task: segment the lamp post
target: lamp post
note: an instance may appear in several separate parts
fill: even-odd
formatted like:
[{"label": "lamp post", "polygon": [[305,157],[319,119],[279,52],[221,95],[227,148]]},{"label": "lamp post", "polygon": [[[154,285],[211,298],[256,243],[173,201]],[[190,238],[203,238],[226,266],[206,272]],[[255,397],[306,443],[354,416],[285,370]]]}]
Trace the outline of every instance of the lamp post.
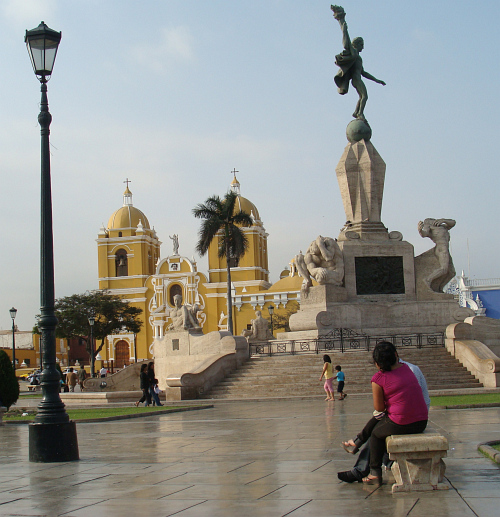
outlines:
[{"label": "lamp post", "polygon": [[268,312],[270,316],[271,332],[272,334],[273,332],[273,315],[275,307],[271,304],[268,307]]},{"label": "lamp post", "polygon": [[42,396],[34,422],[29,427],[29,460],[36,462],[49,462],[70,461],[79,460],[77,436],[75,423],[70,421],[60,397],[60,375],[56,367],[56,346],[55,329],[58,321],[55,315],[53,238],[50,163],[49,128],[52,118],[48,108],[47,89],[47,82],[50,78],[62,33],[50,29],[43,21],[34,30],[26,31],[25,40],[35,74],[41,83],[41,101],[38,119],[41,129],[41,198],[40,287],[41,313],[39,321],[39,328],[41,332],[41,349],[43,349],[43,360],[41,380]]},{"label": "lamp post", "polygon": [[15,319],[17,314],[17,310],[13,307],[12,307],[9,312],[12,319],[12,361],[14,372],[16,369],[15,346]]},{"label": "lamp post", "polygon": [[94,347],[93,330],[95,322],[95,315],[93,311],[89,315],[88,320],[90,327],[90,370],[91,378],[95,378],[95,366]]}]

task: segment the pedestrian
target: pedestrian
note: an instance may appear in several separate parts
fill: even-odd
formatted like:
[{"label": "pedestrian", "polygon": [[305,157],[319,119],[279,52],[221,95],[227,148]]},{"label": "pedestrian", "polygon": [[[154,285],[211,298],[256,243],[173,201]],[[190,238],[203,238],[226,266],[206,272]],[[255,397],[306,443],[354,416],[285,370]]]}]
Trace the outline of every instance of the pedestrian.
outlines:
[{"label": "pedestrian", "polygon": [[80,390],[83,391],[84,389],[84,382],[86,378],[86,372],[83,364],[80,364],[80,368],[78,371],[78,379],[80,387]]},{"label": "pedestrian", "polygon": [[149,379],[150,385],[150,396],[153,402],[153,406],[157,405],[158,406],[163,406],[160,401],[159,396],[156,390],[159,381],[155,377],[154,366],[154,362],[149,362],[147,371]]},{"label": "pedestrian", "polygon": [[105,365],[103,365],[100,370],[100,376],[101,378],[105,378],[107,374],[107,369],[103,366]]},{"label": "pedestrian", "polygon": [[70,367],[67,376],[67,383],[69,387],[69,391],[71,392],[75,392],[75,387],[77,383],[77,375],[74,371],[73,367]]},{"label": "pedestrian", "polygon": [[324,389],[326,393],[327,397],[326,397],[325,401],[334,401],[335,399],[334,395],[333,380],[333,372],[332,368],[331,359],[329,355],[324,355],[323,357],[324,365],[322,373],[320,377],[320,381],[325,377]]},{"label": "pedestrian", "polygon": [[341,371],[342,369],[340,365],[335,366],[336,373],[336,378],[338,382],[337,391],[340,395],[338,400],[342,400],[348,395],[343,392],[345,381],[345,376],[344,372]]},{"label": "pedestrian", "polygon": [[149,389],[150,385],[149,378],[147,371],[148,365],[145,363],[141,365],[140,374],[140,387],[143,393],[141,399],[135,403],[135,406],[138,407],[140,403],[145,402],[145,407],[149,406],[151,402],[151,398],[149,393]]}]

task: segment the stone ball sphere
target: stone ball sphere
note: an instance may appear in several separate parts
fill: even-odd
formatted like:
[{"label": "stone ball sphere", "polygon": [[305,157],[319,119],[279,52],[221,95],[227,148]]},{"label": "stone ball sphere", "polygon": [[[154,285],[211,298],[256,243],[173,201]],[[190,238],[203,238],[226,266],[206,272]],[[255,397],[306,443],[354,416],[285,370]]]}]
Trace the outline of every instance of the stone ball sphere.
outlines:
[{"label": "stone ball sphere", "polygon": [[369,125],[365,120],[359,119],[355,119],[349,123],[346,129],[346,134],[347,138],[350,143],[354,143],[358,142],[362,140],[369,141],[372,135],[372,131]]}]

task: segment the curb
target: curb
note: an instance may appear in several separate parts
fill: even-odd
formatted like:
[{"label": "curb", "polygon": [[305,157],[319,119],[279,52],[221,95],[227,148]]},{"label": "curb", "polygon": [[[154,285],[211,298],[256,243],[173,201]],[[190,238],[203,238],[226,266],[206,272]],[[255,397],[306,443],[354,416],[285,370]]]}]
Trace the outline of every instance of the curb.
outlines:
[{"label": "curb", "polygon": [[[215,407],[212,405],[206,405],[202,406],[184,407],[176,409],[172,409],[158,410],[153,412],[149,411],[148,412],[125,415],[119,415],[99,418],[79,419],[71,420],[77,423],[92,423],[131,419],[138,418],[175,413],[198,410],[209,409]],[[14,425],[24,425],[32,423],[34,421],[4,421],[5,424]]]},{"label": "curb", "polygon": [[500,464],[500,451],[499,451],[491,446],[500,444],[500,441],[496,440],[482,443],[478,445],[478,450],[493,461],[498,464]]},{"label": "curb", "polygon": [[445,409],[470,409],[485,408],[500,407],[500,403],[496,402],[491,403],[469,404],[454,405],[436,406],[432,406],[431,404],[431,409],[436,409],[440,410]]}]

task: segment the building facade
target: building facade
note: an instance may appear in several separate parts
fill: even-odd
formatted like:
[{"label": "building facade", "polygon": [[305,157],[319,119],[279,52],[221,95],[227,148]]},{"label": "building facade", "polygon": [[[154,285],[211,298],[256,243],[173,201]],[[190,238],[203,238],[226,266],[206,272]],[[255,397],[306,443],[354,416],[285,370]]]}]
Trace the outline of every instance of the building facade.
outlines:
[{"label": "building facade", "polygon": [[[133,205],[131,192],[127,186],[123,196],[123,205],[110,216],[107,228],[101,227],[97,238],[98,256],[99,288],[120,296],[134,306],[142,309],[143,327],[138,335],[124,333],[108,336],[107,344],[100,354],[105,362],[111,361],[119,368],[132,362],[152,357],[152,345],[156,337],[161,337],[167,332],[171,323],[169,314],[174,305],[174,296],[181,295],[184,304],[197,305],[199,309],[198,318],[203,333],[227,329],[227,278],[226,259],[218,256],[218,239],[214,239],[208,250],[208,276],[199,271],[195,259],[178,254],[178,236],[169,237],[173,240],[173,252],[162,259],[160,252],[161,243],[145,214]],[[282,272],[280,280],[273,285],[269,282],[267,234],[257,208],[253,203],[241,195],[239,183],[235,176],[229,188],[237,194],[237,210],[241,209],[251,215],[253,222],[252,227],[243,229],[250,244],[244,256],[231,269],[234,333],[241,334],[255,317],[255,310],[263,310],[263,317],[268,317],[267,307],[272,304],[278,314],[300,301],[300,289],[302,281],[294,267]]]}]

